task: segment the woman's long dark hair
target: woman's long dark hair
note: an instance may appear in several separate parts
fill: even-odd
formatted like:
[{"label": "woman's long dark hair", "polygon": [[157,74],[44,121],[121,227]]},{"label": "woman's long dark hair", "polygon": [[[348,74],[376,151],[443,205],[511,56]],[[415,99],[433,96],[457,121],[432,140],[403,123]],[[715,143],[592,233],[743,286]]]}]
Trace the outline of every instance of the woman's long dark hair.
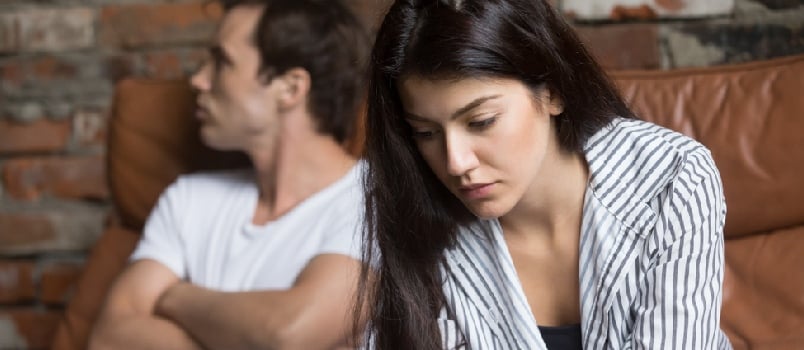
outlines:
[{"label": "woman's long dark hair", "polygon": [[632,117],[631,113],[609,80],[570,27],[545,0],[400,0],[392,5],[378,33],[372,55],[368,101],[366,157],[368,168],[365,178],[367,224],[364,237],[364,257],[369,264],[362,272],[356,315],[368,317],[368,340],[379,349],[441,349],[441,337],[436,320],[444,301],[441,272],[445,262],[445,250],[455,242],[459,226],[476,219],[465,207],[437,178],[418,152],[409,127],[404,118],[398,91],[398,79],[413,75],[436,79],[458,79],[468,77],[492,77],[517,79],[535,91],[546,88],[561,98],[564,107],[557,123],[559,141],[563,149],[579,152],[590,136],[617,116]]}]

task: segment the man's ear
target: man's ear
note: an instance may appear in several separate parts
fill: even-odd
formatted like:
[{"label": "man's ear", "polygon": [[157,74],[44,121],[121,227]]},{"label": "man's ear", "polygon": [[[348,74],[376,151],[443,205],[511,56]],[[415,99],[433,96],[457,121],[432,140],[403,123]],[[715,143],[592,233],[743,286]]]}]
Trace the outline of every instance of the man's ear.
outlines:
[{"label": "man's ear", "polygon": [[274,79],[278,89],[278,96],[277,100],[281,109],[292,109],[296,107],[300,104],[306,104],[311,86],[311,77],[307,70],[300,68],[292,68]]}]

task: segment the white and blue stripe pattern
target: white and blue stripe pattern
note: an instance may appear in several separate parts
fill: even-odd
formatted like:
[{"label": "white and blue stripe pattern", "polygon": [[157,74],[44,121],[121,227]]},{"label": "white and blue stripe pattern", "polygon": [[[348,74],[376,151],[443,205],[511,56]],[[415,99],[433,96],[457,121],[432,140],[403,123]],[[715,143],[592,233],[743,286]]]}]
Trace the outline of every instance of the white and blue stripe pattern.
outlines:
[{"label": "white and blue stripe pattern", "polygon": [[[732,347],[719,327],[724,260],[723,229],[726,209],[719,174],[708,150],[697,142],[678,133],[638,120],[617,119],[590,139],[583,150],[591,173],[585,197],[580,243],[580,291],[583,349],[728,349]],[[546,349],[518,278],[497,221],[484,221],[462,229],[456,246],[447,251],[444,288],[448,311],[443,309],[439,320],[445,348],[486,349]]]}]

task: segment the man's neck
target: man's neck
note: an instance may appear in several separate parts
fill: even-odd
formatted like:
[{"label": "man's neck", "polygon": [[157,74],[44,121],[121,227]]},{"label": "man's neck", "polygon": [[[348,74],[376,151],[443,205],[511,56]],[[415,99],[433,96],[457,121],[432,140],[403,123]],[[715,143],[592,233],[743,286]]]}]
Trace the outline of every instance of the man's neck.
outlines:
[{"label": "man's neck", "polygon": [[256,224],[263,224],[281,217],[306,199],[324,189],[343,177],[354,166],[356,159],[349,154],[331,137],[315,134],[302,137],[283,137],[273,148],[274,152],[250,152],[255,171],[259,194],[258,206],[255,210],[252,222]]}]

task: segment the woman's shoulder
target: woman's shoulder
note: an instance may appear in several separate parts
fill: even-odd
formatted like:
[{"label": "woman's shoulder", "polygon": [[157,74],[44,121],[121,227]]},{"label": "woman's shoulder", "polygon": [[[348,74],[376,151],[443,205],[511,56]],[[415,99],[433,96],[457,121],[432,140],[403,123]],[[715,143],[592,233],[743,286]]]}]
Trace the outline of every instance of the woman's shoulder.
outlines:
[{"label": "woman's shoulder", "polygon": [[703,145],[689,136],[649,122],[632,119],[618,118],[595,134],[589,139],[584,148],[584,154],[592,175],[600,174],[615,175],[621,176],[626,175],[656,179],[660,177],[672,177],[681,167],[688,166],[687,159],[700,157],[711,158],[709,150]]},{"label": "woman's shoulder", "polygon": [[498,250],[502,241],[502,229],[497,219],[478,219],[476,220],[458,225],[455,240],[445,251],[449,260],[455,260],[455,256],[461,256],[459,260],[463,259],[474,260],[478,258],[489,259],[499,254]]},{"label": "woman's shoulder", "polygon": [[691,152],[706,151],[706,147],[694,139],[681,133],[650,122],[636,119],[617,118],[594,134],[585,144],[584,153],[589,157],[605,156],[610,157],[616,154],[624,156],[644,156],[648,153],[665,152],[683,155]]},{"label": "woman's shoulder", "polygon": [[669,129],[644,121],[628,119],[616,119],[608,126],[596,133],[587,143],[584,152],[590,172],[590,189],[598,200],[612,212],[629,213],[627,212],[658,211],[662,198],[692,191],[700,181],[710,181],[719,186],[719,174],[709,151],[705,146],[690,137]]}]

